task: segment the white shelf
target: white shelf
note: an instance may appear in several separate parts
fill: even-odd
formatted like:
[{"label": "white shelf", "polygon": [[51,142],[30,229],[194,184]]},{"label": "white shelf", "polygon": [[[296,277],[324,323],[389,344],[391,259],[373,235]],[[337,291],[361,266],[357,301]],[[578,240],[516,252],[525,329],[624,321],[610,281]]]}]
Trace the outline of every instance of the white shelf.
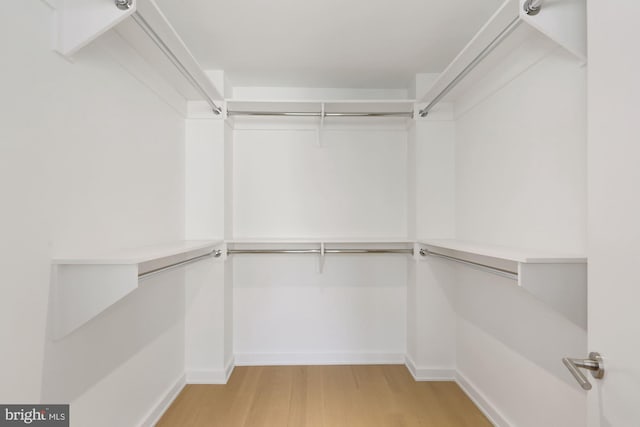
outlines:
[{"label": "white shelf", "polygon": [[328,99],[306,100],[286,100],[282,99],[266,100],[232,99],[226,100],[228,110],[249,111],[258,110],[262,111],[283,112],[320,112],[323,104],[326,112],[408,112],[412,111],[415,101],[414,99],[395,99],[361,100],[354,99],[348,100],[334,100]]},{"label": "white shelf", "polygon": [[302,237],[300,238],[242,238],[226,240],[226,244],[313,244],[327,243],[342,244],[413,244],[414,241],[403,238],[394,238],[382,237],[378,238],[374,237],[357,237],[353,238],[343,237]]},{"label": "white shelf", "polygon": [[65,0],[57,3],[54,15],[55,25],[54,49],[67,58],[71,58],[85,46],[99,39],[100,46],[104,48],[123,66],[183,114],[187,114],[186,101],[204,100],[204,96],[194,86],[177,68],[134,20],[134,14],[143,19],[162,41],[207,96],[222,106],[222,96],[157,5],[154,0],[134,0],[132,6],[127,10],[121,10],[116,7],[113,0]]},{"label": "white shelf", "polygon": [[89,255],[55,257],[51,262],[58,265],[65,264],[123,264],[128,265],[135,264],[141,267],[140,275],[145,272],[145,265],[151,262],[155,262],[160,259],[171,258],[188,258],[203,250],[210,250],[223,241],[199,240],[190,240],[164,243],[142,247],[125,249],[110,253]]},{"label": "white shelf", "polygon": [[222,241],[179,241],[169,243],[123,250],[104,254],[73,256],[63,256],[52,259],[53,275],[53,284],[54,338],[61,338],[76,329],[137,288],[140,276],[211,253]]},{"label": "white shelf", "polygon": [[542,263],[546,264],[555,263],[574,263],[583,264],[587,262],[587,258],[583,255],[576,255],[557,253],[552,253],[533,250],[514,248],[453,239],[421,239],[419,243],[429,246],[459,253],[465,253],[471,255],[476,255],[520,263]]},{"label": "white shelf", "polygon": [[[414,111],[415,100],[411,99],[393,100],[281,100],[252,100],[226,99],[227,111],[238,112],[288,113],[323,113],[328,114],[323,120],[335,121],[331,114],[332,113],[410,113]],[[379,117],[387,120],[406,121],[411,117],[388,117]],[[372,117],[350,117],[351,120],[370,120]],[[319,121],[319,116],[312,116],[307,119]],[[231,116],[236,120],[239,116]],[[251,118],[255,120],[256,116]]]},{"label": "white shelf", "polygon": [[116,7],[113,1],[93,0],[67,0],[55,2],[56,8],[54,13],[55,29],[54,49],[64,56],[71,57],[82,48],[111,29],[116,25],[129,17],[136,9],[136,3],[129,10],[121,10]]},{"label": "white shelf", "polygon": [[[495,68],[514,68],[509,74],[517,74],[520,68],[525,68],[556,47],[561,46],[583,64],[586,60],[586,0],[559,0],[553,4],[545,2],[537,15],[529,16],[523,10],[523,0],[506,0],[498,10],[449,64],[426,93],[416,96],[420,103],[428,104],[435,100],[441,92],[453,84],[453,88],[439,102],[455,102],[470,88],[478,85],[478,80],[482,79]],[[461,80],[456,82],[456,78],[476,59],[493,40],[499,37],[502,32],[513,21],[517,22],[515,29],[505,36],[499,44]],[[508,55],[511,66],[506,66],[502,63]]]},{"label": "white shelf", "polygon": [[[585,330],[587,325],[587,258],[583,255],[575,255],[505,247],[452,239],[421,239],[418,243],[436,254],[452,257],[466,263],[468,267],[494,272],[514,278],[519,286]],[[428,255],[422,259],[431,259]]]}]

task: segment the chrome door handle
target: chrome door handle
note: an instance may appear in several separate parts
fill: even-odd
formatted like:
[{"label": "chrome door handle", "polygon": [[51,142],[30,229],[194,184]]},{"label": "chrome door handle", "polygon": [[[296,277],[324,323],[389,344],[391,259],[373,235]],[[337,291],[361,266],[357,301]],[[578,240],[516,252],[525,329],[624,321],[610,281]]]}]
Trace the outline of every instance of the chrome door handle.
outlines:
[{"label": "chrome door handle", "polygon": [[603,378],[605,372],[603,360],[600,354],[596,352],[591,352],[588,359],[582,359],[564,358],[562,359],[563,363],[568,369],[580,385],[585,390],[590,390],[592,386],[586,377],[579,368],[581,368],[589,370],[594,378],[599,379]]}]

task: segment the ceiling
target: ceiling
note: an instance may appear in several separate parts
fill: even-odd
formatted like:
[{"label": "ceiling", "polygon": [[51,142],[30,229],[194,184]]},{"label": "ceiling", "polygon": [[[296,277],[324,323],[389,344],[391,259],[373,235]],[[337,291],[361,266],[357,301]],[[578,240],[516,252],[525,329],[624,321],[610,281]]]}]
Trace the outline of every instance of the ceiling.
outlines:
[{"label": "ceiling", "polygon": [[155,0],[197,59],[205,69],[223,69],[232,86],[273,86],[355,88],[407,88],[416,73],[442,71],[446,65],[498,8],[502,0],[217,0]]}]

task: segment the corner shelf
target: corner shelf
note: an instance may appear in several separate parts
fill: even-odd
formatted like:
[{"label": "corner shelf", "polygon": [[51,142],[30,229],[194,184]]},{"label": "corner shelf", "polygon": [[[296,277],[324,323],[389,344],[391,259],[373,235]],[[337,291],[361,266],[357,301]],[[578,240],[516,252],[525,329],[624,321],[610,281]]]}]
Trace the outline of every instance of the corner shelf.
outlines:
[{"label": "corner shelf", "polygon": [[530,293],[576,324],[586,329],[587,323],[587,258],[582,255],[572,255],[513,248],[452,239],[423,239],[418,242],[420,246],[437,255],[441,255],[484,270],[494,270],[497,274],[510,277],[517,281],[518,286]]},{"label": "corner shelf", "polygon": [[222,241],[180,241],[125,250],[102,255],[71,257],[57,257],[52,259],[53,291],[54,338],[59,339],[76,329],[137,288],[139,280],[157,272],[163,271],[177,264],[183,265],[193,260],[212,255]]}]

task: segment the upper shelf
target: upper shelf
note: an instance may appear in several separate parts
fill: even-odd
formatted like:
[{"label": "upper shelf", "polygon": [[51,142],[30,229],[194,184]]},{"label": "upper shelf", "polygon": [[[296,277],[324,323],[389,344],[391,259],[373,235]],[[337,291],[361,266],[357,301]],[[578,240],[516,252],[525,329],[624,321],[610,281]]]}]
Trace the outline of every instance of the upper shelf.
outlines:
[{"label": "upper shelf", "polygon": [[[135,74],[140,74],[143,67],[139,65],[131,65],[137,61],[130,59],[134,52],[142,58],[154,77],[145,76],[144,80],[157,90],[159,85],[154,79],[156,73],[181,97],[186,101],[203,99],[210,104],[221,104],[222,97],[211,81],[162,12],[153,0],[132,0],[129,8],[120,9],[114,0],[65,0],[59,1],[54,15],[56,32],[54,43],[54,49],[64,56],[70,58],[85,46],[99,38],[104,42],[114,45],[110,50]],[[117,37],[109,30],[114,30]],[[124,43],[129,46],[119,46]]]},{"label": "upper shelf", "polygon": [[409,99],[392,100],[388,99],[376,100],[255,100],[228,99],[226,103],[229,116],[240,115],[251,115],[252,112],[259,116],[279,115],[289,113],[305,115],[309,117],[326,118],[342,115],[356,117],[360,114],[381,115],[387,114],[392,117],[395,115],[401,118],[410,118],[413,113],[415,100]]},{"label": "upper shelf", "polygon": [[236,243],[272,243],[276,244],[281,243],[414,243],[414,241],[406,238],[398,237],[377,237],[305,237],[263,238],[237,238],[226,240],[224,241],[229,244]]},{"label": "upper shelf", "polygon": [[453,101],[469,80],[473,80],[472,74],[481,76],[514,51],[520,52],[524,55],[536,55],[527,51],[534,45],[561,46],[582,62],[586,62],[586,0],[567,0],[543,1],[540,12],[535,15],[527,15],[523,6],[526,0],[506,0],[498,10],[453,60],[428,90],[416,98],[422,103],[433,106],[440,101]]},{"label": "upper shelf", "polygon": [[113,1],[95,0],[66,0],[57,2],[54,15],[55,27],[54,49],[65,57],[71,57],[81,49],[127,18],[136,11],[136,2],[127,10],[119,9]]}]

